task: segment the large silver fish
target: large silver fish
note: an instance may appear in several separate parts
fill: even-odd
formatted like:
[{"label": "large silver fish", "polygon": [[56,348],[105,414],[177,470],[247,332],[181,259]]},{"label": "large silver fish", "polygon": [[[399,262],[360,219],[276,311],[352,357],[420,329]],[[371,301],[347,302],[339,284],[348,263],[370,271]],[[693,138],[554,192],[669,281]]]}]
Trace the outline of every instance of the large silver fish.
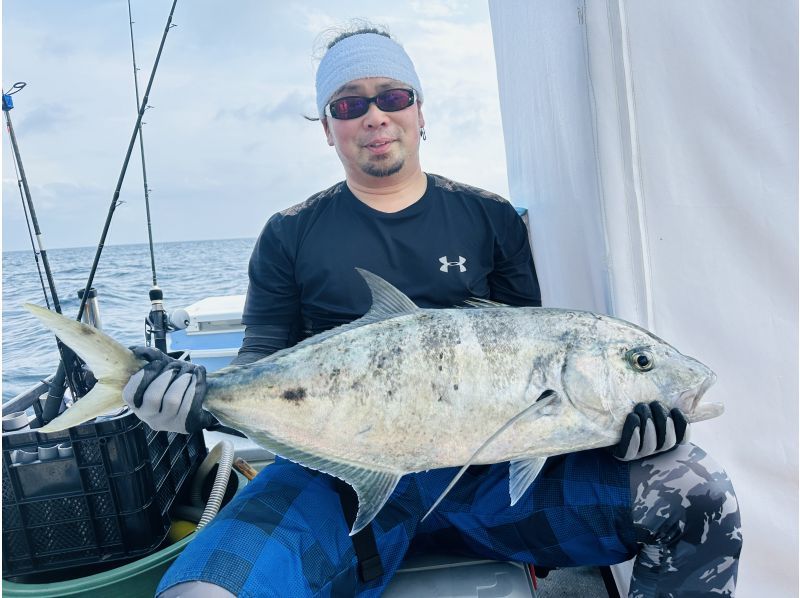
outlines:
[{"label": "large silver fish", "polygon": [[[547,456],[617,444],[625,418],[637,402],[660,401],[670,408],[678,406],[691,422],[707,419],[723,413],[721,404],[699,404],[702,396],[715,380],[715,374],[703,364],[686,356],[642,328],[614,318],[589,312],[542,308],[513,308],[475,299],[471,309],[420,309],[405,295],[378,276],[359,270],[372,291],[373,307],[361,319],[309,339],[252,364],[228,367],[208,375],[204,407],[226,425],[241,431],[258,444],[290,460],[337,477],[351,485],[358,495],[359,508],[352,533],[359,531],[380,511],[403,474],[437,468],[467,465],[511,461],[509,491],[513,505],[535,479]],[[59,431],[122,406],[121,389],[143,364],[130,351],[100,331],[36,306],[25,306],[90,365],[98,381],[93,390],[41,431]]]}]

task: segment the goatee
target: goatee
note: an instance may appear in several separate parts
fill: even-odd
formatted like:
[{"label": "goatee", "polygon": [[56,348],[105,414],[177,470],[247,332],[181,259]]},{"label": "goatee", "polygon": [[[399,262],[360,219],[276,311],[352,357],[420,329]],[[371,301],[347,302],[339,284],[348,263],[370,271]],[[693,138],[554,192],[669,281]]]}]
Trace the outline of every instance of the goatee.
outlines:
[{"label": "goatee", "polygon": [[397,160],[394,164],[388,165],[381,165],[370,162],[362,165],[362,171],[366,174],[377,177],[385,177],[390,176],[400,171],[404,164],[404,160]]}]

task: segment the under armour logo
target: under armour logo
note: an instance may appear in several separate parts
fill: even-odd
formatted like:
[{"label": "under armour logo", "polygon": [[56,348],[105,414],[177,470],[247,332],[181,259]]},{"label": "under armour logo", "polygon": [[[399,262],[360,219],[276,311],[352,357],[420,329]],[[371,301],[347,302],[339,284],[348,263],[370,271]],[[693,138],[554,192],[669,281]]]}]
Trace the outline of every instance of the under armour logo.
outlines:
[{"label": "under armour logo", "polygon": [[459,256],[457,261],[452,262],[448,261],[447,256],[443,256],[438,259],[442,264],[440,271],[444,272],[448,272],[450,266],[458,266],[461,273],[465,272],[467,268],[463,265],[466,263],[466,258]]}]

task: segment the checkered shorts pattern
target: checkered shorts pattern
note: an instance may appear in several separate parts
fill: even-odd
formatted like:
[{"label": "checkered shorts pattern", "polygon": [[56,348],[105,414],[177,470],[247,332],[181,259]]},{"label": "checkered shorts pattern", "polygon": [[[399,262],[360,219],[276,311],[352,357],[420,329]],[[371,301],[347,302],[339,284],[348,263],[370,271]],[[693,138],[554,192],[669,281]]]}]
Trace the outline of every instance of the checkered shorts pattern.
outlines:
[{"label": "checkered shorts pattern", "polygon": [[508,463],[471,467],[429,518],[420,524],[421,519],[458,470],[445,469],[404,476],[391,497],[372,524],[385,575],[364,584],[357,575],[357,561],[333,478],[279,458],[259,474],[186,548],[160,582],[159,593],[181,582],[200,580],[220,585],[240,597],[379,596],[407,553],[431,551],[534,563],[548,567],[622,562],[635,554],[636,546],[631,511],[629,467],[600,449],[550,459],[533,485],[513,508],[509,506]]}]

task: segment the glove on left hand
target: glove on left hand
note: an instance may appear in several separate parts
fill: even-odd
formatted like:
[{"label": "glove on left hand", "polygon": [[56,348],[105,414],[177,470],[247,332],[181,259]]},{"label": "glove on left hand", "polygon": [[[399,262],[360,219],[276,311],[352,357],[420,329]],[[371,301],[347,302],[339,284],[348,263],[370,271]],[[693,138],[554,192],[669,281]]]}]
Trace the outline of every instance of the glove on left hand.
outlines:
[{"label": "glove on left hand", "polygon": [[688,440],[688,420],[677,407],[668,412],[660,402],[655,401],[649,404],[641,403],[636,405],[632,413],[628,415],[624,424],[620,442],[612,450],[612,454],[618,459],[625,461],[631,461],[647,457],[662,452],[667,451]]},{"label": "glove on left hand", "polygon": [[135,356],[148,362],[137,372],[131,378],[123,389],[123,399],[137,416],[155,430],[163,430],[184,433],[191,433],[207,427],[217,422],[211,414],[201,408],[206,390],[205,367],[172,358],[156,349],[139,346],[130,348]]}]

